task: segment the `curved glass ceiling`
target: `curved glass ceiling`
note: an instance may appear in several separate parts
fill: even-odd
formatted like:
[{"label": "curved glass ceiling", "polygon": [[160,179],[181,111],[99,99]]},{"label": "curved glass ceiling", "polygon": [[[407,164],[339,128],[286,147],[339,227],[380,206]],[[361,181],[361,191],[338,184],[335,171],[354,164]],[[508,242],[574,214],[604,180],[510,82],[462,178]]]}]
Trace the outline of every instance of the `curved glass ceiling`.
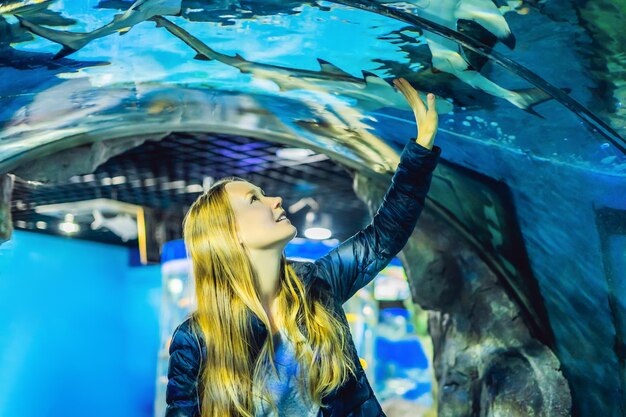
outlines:
[{"label": "curved glass ceiling", "polygon": [[[524,304],[530,311],[534,302],[545,305],[554,344],[582,415],[608,415],[599,409],[618,409],[624,390],[623,342],[626,326],[624,267],[626,143],[626,33],[623,29],[626,1],[539,0],[517,1],[491,0],[335,1],[140,0],[136,2],[115,0],[4,0],[0,4],[0,173],[10,172],[66,149],[104,140],[128,143],[145,138],[163,138],[170,132],[205,133],[240,136],[302,146],[325,153],[346,166],[383,173],[393,172],[403,145],[417,133],[413,114],[390,80],[403,76],[420,91],[436,93],[440,128],[435,143],[441,147],[444,162],[436,172],[429,198],[434,208],[480,245],[484,255],[512,276],[522,263],[537,282],[539,295]],[[519,238],[510,224],[508,218],[519,225]],[[605,387],[622,387],[619,396]]]},{"label": "curved glass ceiling", "polygon": [[[493,1],[335,2],[230,1],[213,2],[164,0],[126,1],[32,1],[5,1],[1,7],[2,59],[0,94],[4,105],[0,110],[2,159],[8,161],[47,143],[94,134],[129,136],[162,128],[174,130],[205,121],[217,107],[231,109],[221,116],[231,131],[237,127],[265,132],[266,137],[285,135],[344,155],[345,159],[368,163],[379,171],[388,170],[395,159],[395,151],[415,130],[414,120],[401,94],[388,81],[404,76],[419,90],[437,94],[441,133],[448,141],[446,160],[460,163],[495,149],[531,158],[543,158],[594,170],[624,173],[626,169],[622,108],[623,82],[598,70],[599,63],[623,76],[621,57],[612,55],[609,46],[596,47],[603,37],[618,35],[615,28],[595,26],[595,38],[580,26],[602,11],[591,4],[575,11],[547,2]],[[245,113],[245,117],[235,117],[232,112]]]}]

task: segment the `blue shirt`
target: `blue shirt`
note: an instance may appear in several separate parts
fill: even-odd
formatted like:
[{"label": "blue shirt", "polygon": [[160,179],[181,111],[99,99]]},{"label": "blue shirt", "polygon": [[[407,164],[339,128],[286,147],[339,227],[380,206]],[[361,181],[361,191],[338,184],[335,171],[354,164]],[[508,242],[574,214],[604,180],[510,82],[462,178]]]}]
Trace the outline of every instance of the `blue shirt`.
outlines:
[{"label": "blue shirt", "polygon": [[317,417],[322,415],[319,405],[314,405],[307,392],[302,392],[298,383],[299,366],[295,356],[295,347],[282,329],[274,336],[274,344],[275,352],[274,361],[278,374],[278,378],[271,368],[266,381],[267,387],[278,409],[278,414],[276,414],[270,404],[259,396],[255,394],[254,398],[256,413],[256,417],[286,417],[290,416],[307,417]]}]

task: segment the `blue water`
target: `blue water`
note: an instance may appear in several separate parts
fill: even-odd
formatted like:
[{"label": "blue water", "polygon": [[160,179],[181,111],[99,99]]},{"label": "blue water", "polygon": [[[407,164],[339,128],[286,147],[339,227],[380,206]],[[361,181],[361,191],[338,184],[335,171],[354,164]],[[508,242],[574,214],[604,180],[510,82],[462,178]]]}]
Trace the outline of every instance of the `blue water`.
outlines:
[{"label": "blue water", "polygon": [[[12,172],[46,154],[105,139],[178,131],[230,134],[306,147],[328,154],[343,164],[375,174],[392,173],[401,147],[416,131],[413,113],[389,81],[404,76],[416,89],[437,94],[440,116],[437,143],[442,149],[442,163],[436,172],[429,197],[449,221],[464,231],[489,258],[514,277],[523,268],[534,279],[546,311],[546,326],[554,334],[554,349],[570,382],[582,414],[595,414],[597,404],[619,404],[624,386],[624,365],[615,341],[623,340],[624,306],[623,264],[626,199],[626,129],[623,86],[625,38],[620,28],[623,12],[618,1],[583,2],[560,0],[509,4],[458,0],[398,2],[361,2],[223,1],[217,2],[149,0],[138,2],[125,18],[131,26],[118,25],[114,34],[94,35],[134,3],[127,1],[53,1],[45,13],[28,2],[13,0],[0,7],[0,172]],[[176,11],[163,16],[186,35],[179,37],[148,19],[165,6]],[[15,338],[6,342],[28,347],[30,336],[11,323]],[[38,384],[57,384],[53,369],[46,369],[43,378],[28,377]],[[35,294],[42,298],[54,285],[40,277]],[[39,323],[23,323],[55,341],[53,332]],[[24,407],[57,407],[63,395]],[[34,358],[44,353],[25,349],[10,350]],[[608,394],[596,383],[599,379],[618,390]],[[521,103],[529,88],[538,103]],[[55,347],[57,355],[85,354]],[[79,32],[70,43],[60,31]],[[193,36],[203,55],[187,44]],[[95,38],[81,47],[75,44],[89,35]],[[115,364],[105,381],[113,384]],[[600,214],[608,210],[615,214],[606,221]],[[114,300],[115,287],[103,289]],[[17,11],[30,30],[18,24]],[[8,367],[8,375],[18,375],[20,370]],[[27,261],[18,268],[35,268]],[[600,364],[591,373],[588,363]],[[85,367],[94,362],[82,357]],[[29,258],[12,258],[15,264]],[[123,396],[113,401],[133,401]],[[64,49],[64,57],[52,58]],[[89,329],[89,322],[76,323]]]}]

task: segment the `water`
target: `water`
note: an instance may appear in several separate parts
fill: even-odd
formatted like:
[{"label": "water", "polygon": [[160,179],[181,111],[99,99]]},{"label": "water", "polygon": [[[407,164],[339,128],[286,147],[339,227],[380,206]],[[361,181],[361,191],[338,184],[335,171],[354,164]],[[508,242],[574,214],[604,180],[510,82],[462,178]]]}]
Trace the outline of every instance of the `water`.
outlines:
[{"label": "water", "polygon": [[[403,143],[417,132],[412,111],[389,81],[403,76],[419,90],[437,94],[441,120],[437,140],[444,162],[435,176],[430,197],[450,223],[464,232],[498,268],[516,279],[532,277],[546,310],[546,326],[554,331],[554,348],[571,383],[580,411],[605,415],[598,404],[618,404],[618,396],[607,398],[586,378],[588,362],[619,363],[606,369],[608,385],[624,388],[624,371],[612,347],[623,338],[624,305],[606,300],[624,300],[623,245],[626,203],[626,156],[623,79],[626,38],[621,26],[626,8],[622,2],[498,2],[441,1],[437,2],[366,2],[222,1],[216,2],[147,0],[120,19],[113,31],[100,30],[132,5],[130,1],[51,1],[45,14],[27,1],[3,2],[0,26],[0,172],[11,172],[33,163],[43,155],[98,141],[140,135],[160,135],[169,131],[218,132],[320,150],[344,163],[377,174],[393,172]],[[168,23],[159,28],[151,18],[162,15]],[[92,33],[70,37],[57,31]],[[18,25],[16,9],[29,29]],[[580,348],[579,335],[590,335]]]}]

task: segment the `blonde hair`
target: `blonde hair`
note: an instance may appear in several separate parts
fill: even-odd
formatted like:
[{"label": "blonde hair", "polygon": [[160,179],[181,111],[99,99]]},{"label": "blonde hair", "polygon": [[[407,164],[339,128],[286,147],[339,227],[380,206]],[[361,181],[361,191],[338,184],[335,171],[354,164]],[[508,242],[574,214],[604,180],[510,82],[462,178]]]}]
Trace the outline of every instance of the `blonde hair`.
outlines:
[{"label": "blonde hair", "polygon": [[[196,287],[197,309],[193,315],[192,328],[205,339],[207,349],[198,383],[202,417],[255,417],[253,392],[262,396],[277,410],[264,383],[269,367],[275,372],[273,340],[270,331],[256,359],[250,347],[253,342],[250,314],[254,314],[270,329],[270,322],[259,296],[257,278],[246,249],[237,238],[237,223],[224,186],[230,181],[246,181],[236,177],[226,177],[216,182],[192,204],[183,221],[184,240],[192,261]],[[300,370],[300,389],[306,390],[314,403],[321,406],[322,398],[343,384],[356,370],[348,345],[348,333],[345,325],[334,316],[330,308],[322,300],[307,296],[304,285],[282,253],[281,262],[281,279],[277,303],[279,320],[284,326],[283,330],[294,343]]]}]

